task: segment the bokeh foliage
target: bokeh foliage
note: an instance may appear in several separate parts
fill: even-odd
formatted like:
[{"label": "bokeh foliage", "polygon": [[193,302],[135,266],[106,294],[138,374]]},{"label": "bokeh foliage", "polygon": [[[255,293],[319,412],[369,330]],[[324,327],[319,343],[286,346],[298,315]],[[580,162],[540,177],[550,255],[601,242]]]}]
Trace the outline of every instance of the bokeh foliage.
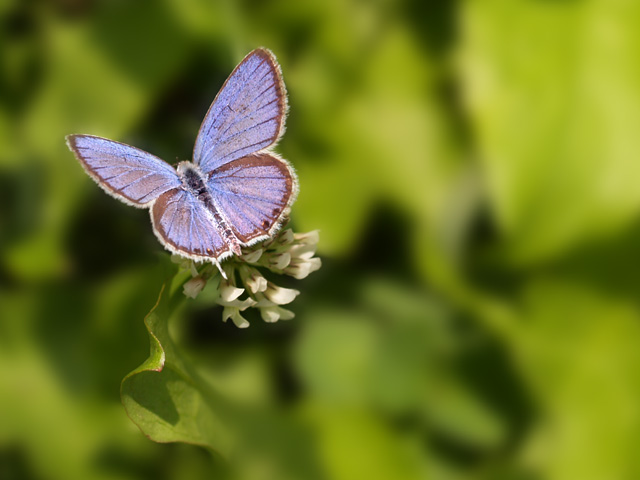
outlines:
[{"label": "bokeh foliage", "polygon": [[[640,317],[639,136],[640,113],[640,3],[632,0],[520,0],[454,1],[328,0],[320,2],[225,0],[6,0],[0,3],[0,479],[187,479],[210,478],[287,479],[631,479],[640,478]],[[286,133],[277,150],[297,167],[302,189],[291,218],[297,232],[320,228],[323,269],[294,286],[303,292],[290,307],[297,318],[267,326],[256,316],[245,331],[223,322],[207,291],[163,316],[163,299],[146,324],[186,359],[157,375],[180,375],[158,382],[153,372],[127,378],[167,386],[166,395],[147,405],[175,423],[150,425],[155,440],[190,442],[162,444],[149,441],[126,415],[136,416],[122,379],[149,356],[149,336],[143,320],[176,270],[152,234],[147,214],[113,201],[88,179],[63,142],[68,133],[91,133],[137,145],[171,162],[189,157],[200,121],[225,78],[243,55],[260,44],[274,50],[282,66],[292,105]],[[191,411],[202,437],[176,436],[174,427]],[[184,413],[174,406],[194,405]]]}]

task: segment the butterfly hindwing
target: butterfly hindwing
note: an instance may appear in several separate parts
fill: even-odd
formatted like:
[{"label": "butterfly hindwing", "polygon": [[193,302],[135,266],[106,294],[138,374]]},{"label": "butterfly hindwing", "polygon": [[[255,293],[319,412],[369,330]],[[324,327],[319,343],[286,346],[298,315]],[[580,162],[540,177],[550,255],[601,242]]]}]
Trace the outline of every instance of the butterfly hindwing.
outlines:
[{"label": "butterfly hindwing", "polygon": [[209,189],[216,205],[222,215],[226,219],[237,238],[245,245],[267,238],[277,229],[288,214],[289,209],[297,195],[297,178],[291,166],[285,161],[271,154],[260,153],[232,161],[211,172],[208,184]]},{"label": "butterfly hindwing", "polygon": [[203,121],[195,143],[193,161],[200,166],[204,173],[210,172],[223,165],[274,145],[282,134],[287,108],[286,92],[279,66],[274,56],[270,51],[261,48],[250,52],[235,69],[225,83],[213,102]]},{"label": "butterfly hindwing", "polygon": [[211,214],[199,200],[191,193],[181,188],[176,188],[163,193],[153,205],[151,209],[151,218],[154,232],[163,245],[172,252],[195,260],[218,259],[229,255],[229,247],[220,236],[216,227],[216,223]]},{"label": "butterfly hindwing", "polygon": [[139,207],[146,207],[163,193],[173,188],[180,186],[181,182],[174,168],[162,160],[140,149],[104,138],[86,135],[69,135],[67,139],[67,143],[88,174],[109,194],[131,205]]}]

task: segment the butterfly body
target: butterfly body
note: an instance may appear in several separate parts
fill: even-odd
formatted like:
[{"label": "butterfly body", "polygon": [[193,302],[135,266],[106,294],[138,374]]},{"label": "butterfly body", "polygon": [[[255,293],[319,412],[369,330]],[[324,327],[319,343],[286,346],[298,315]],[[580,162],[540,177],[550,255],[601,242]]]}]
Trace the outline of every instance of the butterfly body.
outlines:
[{"label": "butterfly body", "polygon": [[204,176],[198,166],[188,161],[183,161],[178,164],[177,171],[183,185],[183,188],[192,194],[212,216],[218,233],[223,239],[233,253],[237,255],[241,255],[241,243],[232,230],[227,220],[220,214],[220,209],[216,204],[216,200],[209,190]]},{"label": "butterfly body", "polygon": [[270,151],[282,134],[287,110],[287,98],[279,67],[272,53],[265,49],[255,49],[239,64],[225,83],[207,113],[196,139],[193,161],[181,161],[175,169],[164,161],[135,147],[91,135],[71,135],[67,137],[68,145],[89,175],[109,194],[130,205],[149,209],[154,232],[161,243],[172,252],[194,260],[218,262],[231,255],[240,255],[242,247],[270,238],[286,219],[298,192],[297,178],[293,169],[287,162]]}]

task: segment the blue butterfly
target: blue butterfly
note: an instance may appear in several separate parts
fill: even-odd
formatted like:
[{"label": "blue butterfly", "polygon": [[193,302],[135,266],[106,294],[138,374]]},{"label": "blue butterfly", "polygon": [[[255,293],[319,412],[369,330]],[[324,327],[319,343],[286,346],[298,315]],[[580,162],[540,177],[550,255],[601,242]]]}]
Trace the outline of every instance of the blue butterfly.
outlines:
[{"label": "blue butterfly", "polygon": [[174,253],[198,261],[210,261],[218,265],[225,258],[242,253],[241,248],[272,237],[286,219],[298,192],[298,181],[292,166],[270,150],[282,135],[287,111],[287,96],[280,69],[275,57],[268,49],[260,48],[248,54],[228,78],[207,112],[196,139],[192,161],[182,161],[174,168],[159,158],[132,146],[90,135],[69,135],[66,142],[88,174],[109,194],[134,207],[149,208],[154,233],[165,248]]}]

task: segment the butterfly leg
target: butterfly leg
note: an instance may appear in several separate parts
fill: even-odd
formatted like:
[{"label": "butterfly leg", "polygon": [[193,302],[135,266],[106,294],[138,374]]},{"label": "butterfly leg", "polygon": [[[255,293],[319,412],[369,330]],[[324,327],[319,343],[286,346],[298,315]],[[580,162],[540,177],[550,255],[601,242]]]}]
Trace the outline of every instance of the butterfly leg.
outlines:
[{"label": "butterfly leg", "polygon": [[228,279],[228,278],[226,274],[223,269],[222,269],[220,264],[216,258],[211,259],[218,269],[222,277],[226,280]]}]

